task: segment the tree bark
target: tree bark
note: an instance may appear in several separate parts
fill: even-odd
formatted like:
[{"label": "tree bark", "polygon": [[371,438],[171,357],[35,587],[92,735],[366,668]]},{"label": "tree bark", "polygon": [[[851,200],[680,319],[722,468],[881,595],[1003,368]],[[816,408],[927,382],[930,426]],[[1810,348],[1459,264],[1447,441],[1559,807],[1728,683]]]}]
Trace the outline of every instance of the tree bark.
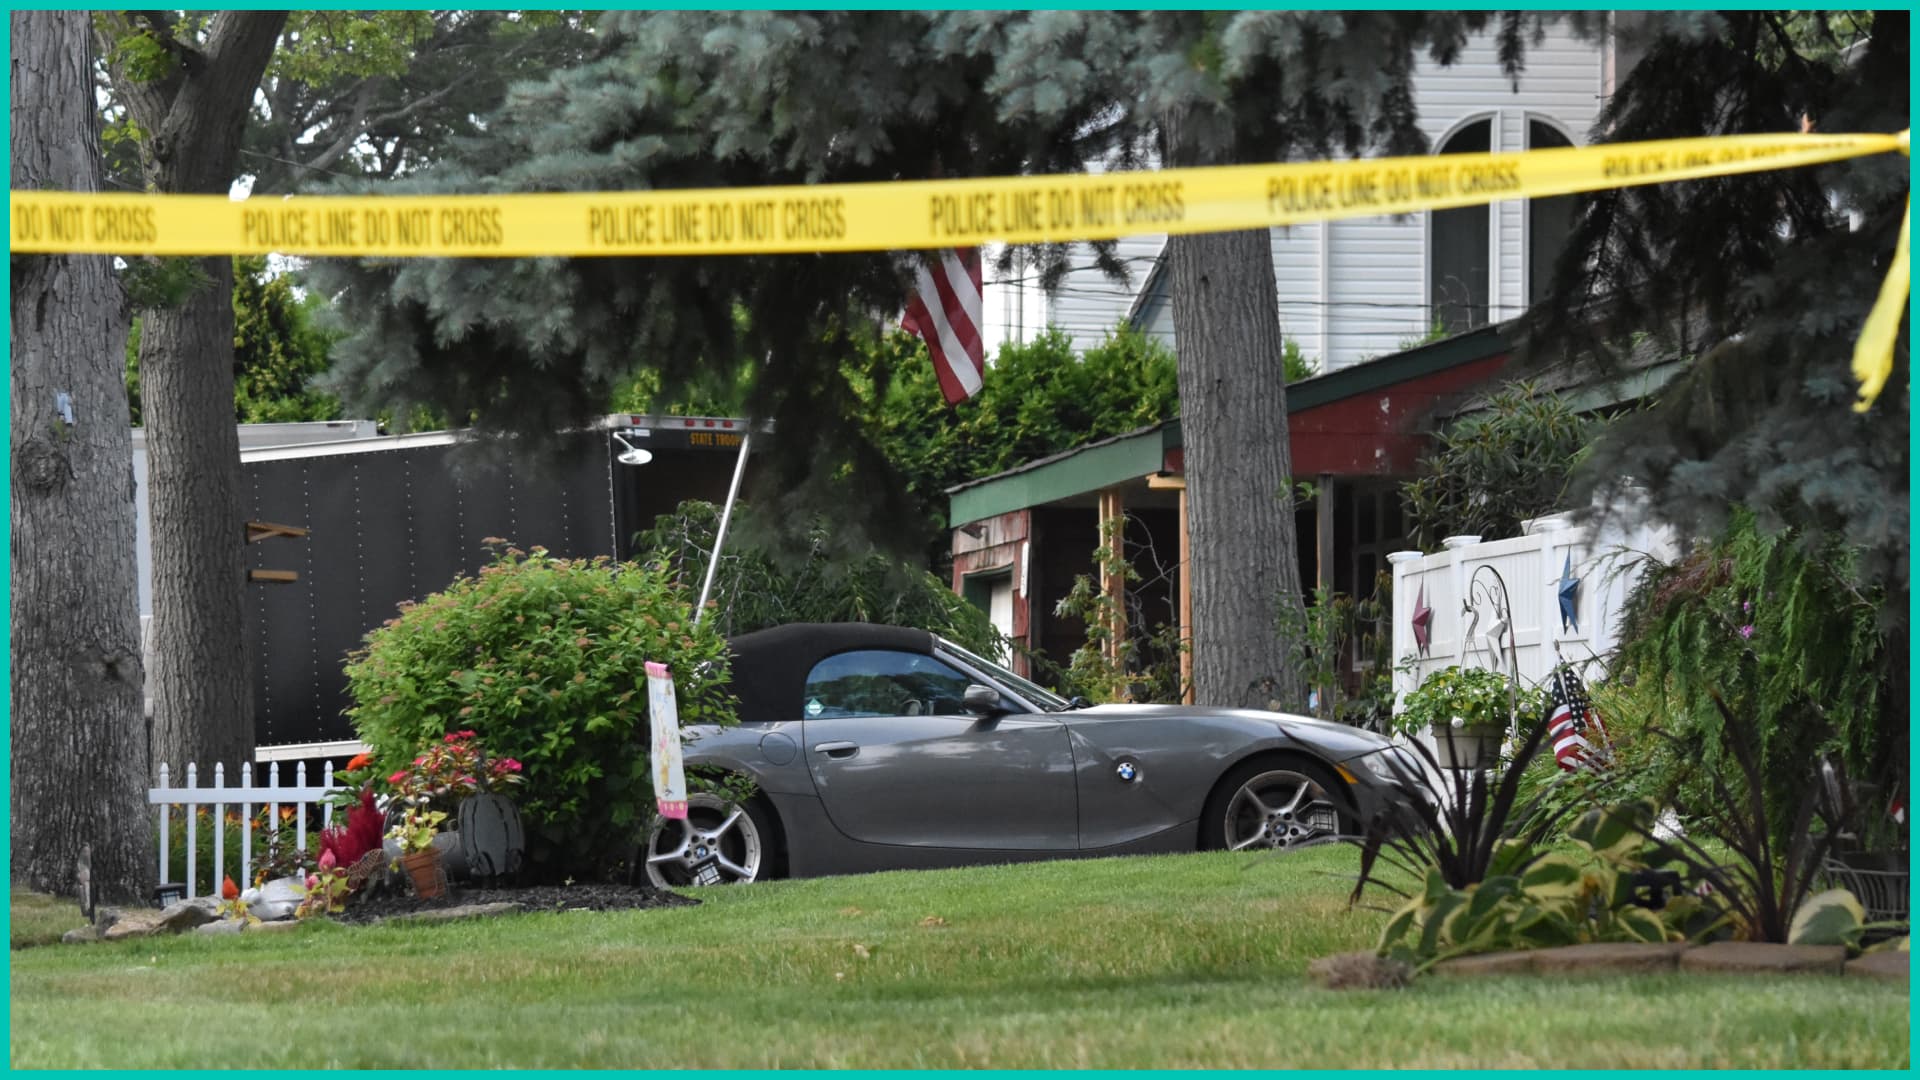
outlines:
[{"label": "tree bark", "polygon": [[[1193,611],[1192,666],[1196,702],[1201,704],[1265,708],[1272,698],[1303,711],[1305,687],[1280,638],[1284,610],[1300,611],[1302,601],[1292,483],[1282,338],[1268,229],[1169,237],[1167,255],[1173,301],[1189,519],[1191,592]],[[1216,164],[1227,155],[1205,148],[1204,119],[1190,114],[1169,117],[1165,134],[1170,165]]]},{"label": "tree bark", "polygon": [[[81,849],[90,846],[90,878],[95,897],[119,902],[144,898],[155,874],[153,834],[146,805],[148,742],[141,707],[142,690],[131,444],[123,359],[128,322],[123,295],[105,255],[38,255],[11,259],[11,720],[10,865],[13,887],[72,896]],[[97,192],[103,186],[86,11],[18,11],[11,13],[11,187]],[[63,394],[72,414],[69,422],[59,403]]]},{"label": "tree bark", "polygon": [[[238,762],[252,759],[254,724],[244,611],[244,529],[238,437],[234,411],[232,268],[229,257],[194,260],[203,280],[183,301],[157,306],[143,315],[139,355],[148,456],[154,651],[152,751],[156,762]],[[166,193],[226,194],[232,184],[247,111],[288,13],[223,11],[214,15],[199,43],[177,40],[163,27],[156,29],[175,57],[165,77],[141,81],[116,68],[114,82],[143,132],[143,168],[151,189]]]}]

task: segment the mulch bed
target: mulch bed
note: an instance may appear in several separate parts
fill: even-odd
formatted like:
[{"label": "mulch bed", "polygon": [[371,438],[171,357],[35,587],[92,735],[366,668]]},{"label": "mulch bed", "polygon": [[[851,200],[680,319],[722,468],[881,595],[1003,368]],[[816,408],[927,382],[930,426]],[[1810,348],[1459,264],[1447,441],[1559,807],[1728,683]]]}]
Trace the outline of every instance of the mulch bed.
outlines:
[{"label": "mulch bed", "polygon": [[425,901],[409,891],[390,891],[349,901],[344,912],[332,918],[343,923],[366,923],[385,918],[459,906],[511,902],[528,911],[602,911],[644,909],[697,905],[699,900],[647,887],[607,883],[577,883],[563,886],[493,887],[482,888],[452,884],[444,897]]}]

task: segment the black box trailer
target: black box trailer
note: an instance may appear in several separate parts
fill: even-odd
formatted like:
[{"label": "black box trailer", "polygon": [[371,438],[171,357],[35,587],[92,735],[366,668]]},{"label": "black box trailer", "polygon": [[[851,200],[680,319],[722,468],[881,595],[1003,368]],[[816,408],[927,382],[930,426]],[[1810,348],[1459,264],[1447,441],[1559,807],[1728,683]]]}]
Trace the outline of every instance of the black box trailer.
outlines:
[{"label": "black box trailer", "polygon": [[[460,575],[476,573],[490,558],[482,540],[500,537],[525,550],[540,545],[558,557],[630,557],[633,537],[686,499],[724,500],[747,425],[739,419],[618,415],[562,437],[557,449],[538,454],[509,447],[476,448],[459,432],[372,437],[360,426],[340,440],[261,445],[259,432],[242,442],[243,504],[249,522],[305,530],[304,536],[268,535],[247,547],[247,604],[257,741],[262,759],[340,756],[356,736],[346,716],[345,656],[405,602],[439,591]],[[141,530],[142,601],[149,605],[145,529]],[[136,444],[136,478],[146,477]]]}]

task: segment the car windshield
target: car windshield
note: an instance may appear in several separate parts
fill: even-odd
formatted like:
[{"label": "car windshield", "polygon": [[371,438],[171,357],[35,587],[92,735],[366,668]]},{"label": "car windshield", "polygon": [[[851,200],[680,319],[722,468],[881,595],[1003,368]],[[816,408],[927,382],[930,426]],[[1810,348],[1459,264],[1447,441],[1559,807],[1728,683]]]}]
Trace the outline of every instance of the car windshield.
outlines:
[{"label": "car windshield", "polygon": [[967,663],[983,671],[1007,688],[1024,697],[1047,712],[1062,711],[1072,707],[1066,699],[1010,671],[1002,665],[984,658],[944,638],[936,638],[941,648]]}]

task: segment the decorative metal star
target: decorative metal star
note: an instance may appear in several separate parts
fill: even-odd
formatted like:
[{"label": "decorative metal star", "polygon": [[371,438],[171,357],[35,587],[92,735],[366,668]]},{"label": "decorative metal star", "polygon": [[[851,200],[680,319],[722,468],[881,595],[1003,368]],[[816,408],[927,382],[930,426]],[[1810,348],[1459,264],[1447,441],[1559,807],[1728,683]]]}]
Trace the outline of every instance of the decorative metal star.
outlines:
[{"label": "decorative metal star", "polygon": [[1558,586],[1558,602],[1564,631],[1570,627],[1575,633],[1579,632],[1577,609],[1580,581],[1571,574],[1571,554],[1569,551]]},{"label": "decorative metal star", "polygon": [[1422,656],[1429,655],[1433,610],[1426,605],[1424,582],[1420,588],[1411,620],[1415,642]]}]

